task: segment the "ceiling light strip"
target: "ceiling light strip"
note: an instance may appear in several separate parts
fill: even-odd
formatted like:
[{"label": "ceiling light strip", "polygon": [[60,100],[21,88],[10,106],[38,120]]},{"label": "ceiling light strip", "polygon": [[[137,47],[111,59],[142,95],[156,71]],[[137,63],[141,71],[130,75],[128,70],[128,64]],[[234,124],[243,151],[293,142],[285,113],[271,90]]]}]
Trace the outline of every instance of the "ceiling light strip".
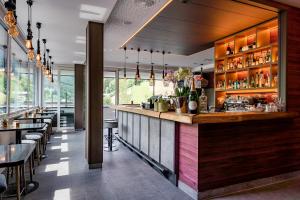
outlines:
[{"label": "ceiling light strip", "polygon": [[169,0],[166,2],[167,3],[163,5],[150,19],[145,22],[147,23],[145,23],[131,36],[122,44],[120,48],[122,48],[135,36],[147,25],[158,15],[174,0]]}]

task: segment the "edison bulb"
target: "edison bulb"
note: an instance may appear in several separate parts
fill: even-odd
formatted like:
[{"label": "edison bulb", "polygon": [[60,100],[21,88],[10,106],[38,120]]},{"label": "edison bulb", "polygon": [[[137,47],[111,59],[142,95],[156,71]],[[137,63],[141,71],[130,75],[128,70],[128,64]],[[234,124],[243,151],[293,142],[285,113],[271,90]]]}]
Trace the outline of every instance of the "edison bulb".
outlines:
[{"label": "edison bulb", "polygon": [[19,32],[16,26],[15,25],[11,27],[9,27],[8,32],[8,33],[11,37],[15,38],[19,36]]},{"label": "edison bulb", "polygon": [[35,57],[34,53],[34,49],[32,48],[28,50],[27,55],[29,60],[32,61],[33,61],[34,57]]},{"label": "edison bulb", "polygon": [[7,27],[11,27],[15,25],[16,24],[16,20],[14,16],[14,12],[12,11],[7,11],[7,12],[4,18],[5,23],[9,26]]},{"label": "edison bulb", "polygon": [[40,68],[44,66],[43,65],[41,61],[37,60],[36,65],[36,66]]},{"label": "edison bulb", "polygon": [[26,42],[25,46],[26,46],[27,49],[31,49],[32,47],[32,40],[31,39],[27,39]]},{"label": "edison bulb", "polygon": [[41,61],[41,55],[39,54],[36,55],[36,60],[39,61]]}]

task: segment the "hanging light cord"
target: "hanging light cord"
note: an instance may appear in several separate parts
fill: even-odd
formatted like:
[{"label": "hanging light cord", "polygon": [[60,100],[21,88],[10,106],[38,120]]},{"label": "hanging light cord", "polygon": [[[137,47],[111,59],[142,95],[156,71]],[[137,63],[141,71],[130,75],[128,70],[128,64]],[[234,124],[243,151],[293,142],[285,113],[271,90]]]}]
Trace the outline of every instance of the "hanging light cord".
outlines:
[{"label": "hanging light cord", "polygon": [[126,73],[126,68],[127,62],[126,64],[127,55],[127,51],[126,53],[127,48],[125,46],[124,49],[124,56],[125,54],[124,63],[124,77],[125,79],[127,74]]},{"label": "hanging light cord", "polygon": [[162,77],[164,80],[165,76],[165,62],[164,58],[165,54],[165,51],[162,52],[163,56],[163,72]]}]

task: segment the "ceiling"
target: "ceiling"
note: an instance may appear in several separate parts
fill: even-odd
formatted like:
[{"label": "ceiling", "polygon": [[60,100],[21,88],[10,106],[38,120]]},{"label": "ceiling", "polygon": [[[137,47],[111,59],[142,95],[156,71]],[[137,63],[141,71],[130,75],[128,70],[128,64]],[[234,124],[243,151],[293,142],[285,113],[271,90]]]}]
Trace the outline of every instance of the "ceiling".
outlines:
[{"label": "ceiling", "polygon": [[175,0],[168,6],[127,44],[128,47],[159,50],[168,50],[175,54],[184,55],[190,55],[213,46],[213,42],[217,40],[273,18],[277,16],[276,12],[240,3],[235,1],[223,0],[191,0],[186,3],[182,3],[182,1]]},{"label": "ceiling", "polygon": [[[47,46],[50,50],[55,62],[61,65],[72,65],[75,63],[84,63],[86,57],[85,50],[85,29],[89,18],[95,21],[105,23],[104,30],[104,60],[105,68],[122,68],[124,64],[124,51],[119,47],[132,35],[150,18],[168,1],[166,0],[59,0],[39,0],[34,2],[33,9],[34,36],[38,35],[35,26],[36,20],[43,23],[41,31],[42,38],[48,38]],[[202,49],[200,43],[195,44],[191,42],[192,39],[196,41],[204,42],[203,37],[200,33],[208,33],[206,29],[208,25],[204,24],[200,30],[196,28],[189,29],[186,25],[197,24],[200,16],[206,20],[208,16],[201,11],[199,15],[199,10],[187,14],[186,9],[196,6],[200,8],[211,9],[210,16],[210,21],[220,25],[220,19],[211,13],[226,13],[232,7],[220,7],[216,1],[221,2],[231,2],[230,0],[214,0],[214,5],[211,5],[210,0],[190,0],[189,4],[182,5],[178,0],[174,0],[174,4],[170,5],[167,9],[174,8],[180,5],[179,12],[174,13],[173,9],[164,11],[149,24],[150,30],[153,35],[156,35],[157,30],[166,29],[160,25],[159,19],[164,23],[169,20],[173,23],[173,26],[166,26],[169,30],[168,34],[173,41],[174,37],[177,41],[169,46],[160,47],[169,39],[164,36],[166,33],[157,36],[162,45],[158,47],[158,42],[153,43],[156,51],[163,49],[172,53],[165,56],[165,63],[172,67],[197,67],[201,64],[209,64],[213,63],[213,55],[214,49],[212,48],[199,52]],[[242,28],[245,20],[253,25],[259,21],[263,21],[272,15],[268,12],[257,17],[255,11],[247,7],[247,12],[244,11],[245,7],[236,7],[233,17],[228,20],[231,24],[222,24],[214,31],[229,33],[228,26],[234,26],[238,29]],[[17,9],[18,21],[25,33],[27,20],[27,6],[25,0],[17,0]],[[134,49],[127,52],[127,60],[128,66],[134,68],[137,60],[137,53]],[[150,68],[150,52],[141,51],[140,61],[145,68]],[[188,54],[178,55],[176,50],[183,42],[187,43],[190,50]],[[157,66],[162,66],[162,53],[153,53],[153,61]],[[179,34],[175,31],[184,31],[186,27],[188,32],[183,32],[183,34]],[[148,26],[136,36],[138,36],[147,30]],[[104,8],[106,11],[102,17],[100,15]],[[245,13],[249,13],[246,18],[241,18]],[[99,11],[98,19],[93,15]],[[238,23],[234,19],[245,19]],[[216,35],[218,34],[209,32],[209,35]],[[166,41],[161,41],[160,37],[164,38]],[[149,50],[150,45],[144,47]],[[195,32],[193,36],[188,33]],[[180,22],[178,27],[175,22]]]},{"label": "ceiling", "polygon": [[[94,21],[106,22],[117,0],[38,0],[34,2],[32,9],[33,27],[34,42],[36,39],[37,34],[36,23],[38,21],[42,23],[41,34],[41,38],[47,38],[47,47],[49,49],[55,63],[63,64],[82,63],[85,59],[85,32],[88,20],[90,19]],[[17,10],[18,22],[26,36],[27,24],[27,7],[26,0],[17,0]]]}]

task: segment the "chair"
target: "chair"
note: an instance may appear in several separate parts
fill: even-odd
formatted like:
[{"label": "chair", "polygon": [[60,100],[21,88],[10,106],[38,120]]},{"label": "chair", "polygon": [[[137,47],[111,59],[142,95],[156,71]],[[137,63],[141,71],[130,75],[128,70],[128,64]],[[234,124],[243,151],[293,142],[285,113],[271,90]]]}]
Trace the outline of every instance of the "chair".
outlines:
[{"label": "chair", "polygon": [[110,151],[108,152],[117,151],[118,149],[118,148],[114,146],[113,145],[113,136],[114,138],[113,132],[113,128],[118,128],[118,122],[115,120],[105,120],[104,123],[104,128],[107,128],[108,130],[108,134],[106,138],[108,142],[108,146],[103,149],[106,151]]},{"label": "chair", "polygon": [[0,188],[1,200],[2,200],[2,194],[7,190],[7,186],[6,177],[2,174],[0,174]]},{"label": "chair", "polygon": [[24,139],[26,139],[21,141],[26,142],[28,143],[29,141],[27,140],[31,140],[36,142],[37,143],[36,148],[36,153],[38,165],[40,164],[41,156],[41,141],[43,137],[43,134],[41,133],[28,133],[23,136]]}]

